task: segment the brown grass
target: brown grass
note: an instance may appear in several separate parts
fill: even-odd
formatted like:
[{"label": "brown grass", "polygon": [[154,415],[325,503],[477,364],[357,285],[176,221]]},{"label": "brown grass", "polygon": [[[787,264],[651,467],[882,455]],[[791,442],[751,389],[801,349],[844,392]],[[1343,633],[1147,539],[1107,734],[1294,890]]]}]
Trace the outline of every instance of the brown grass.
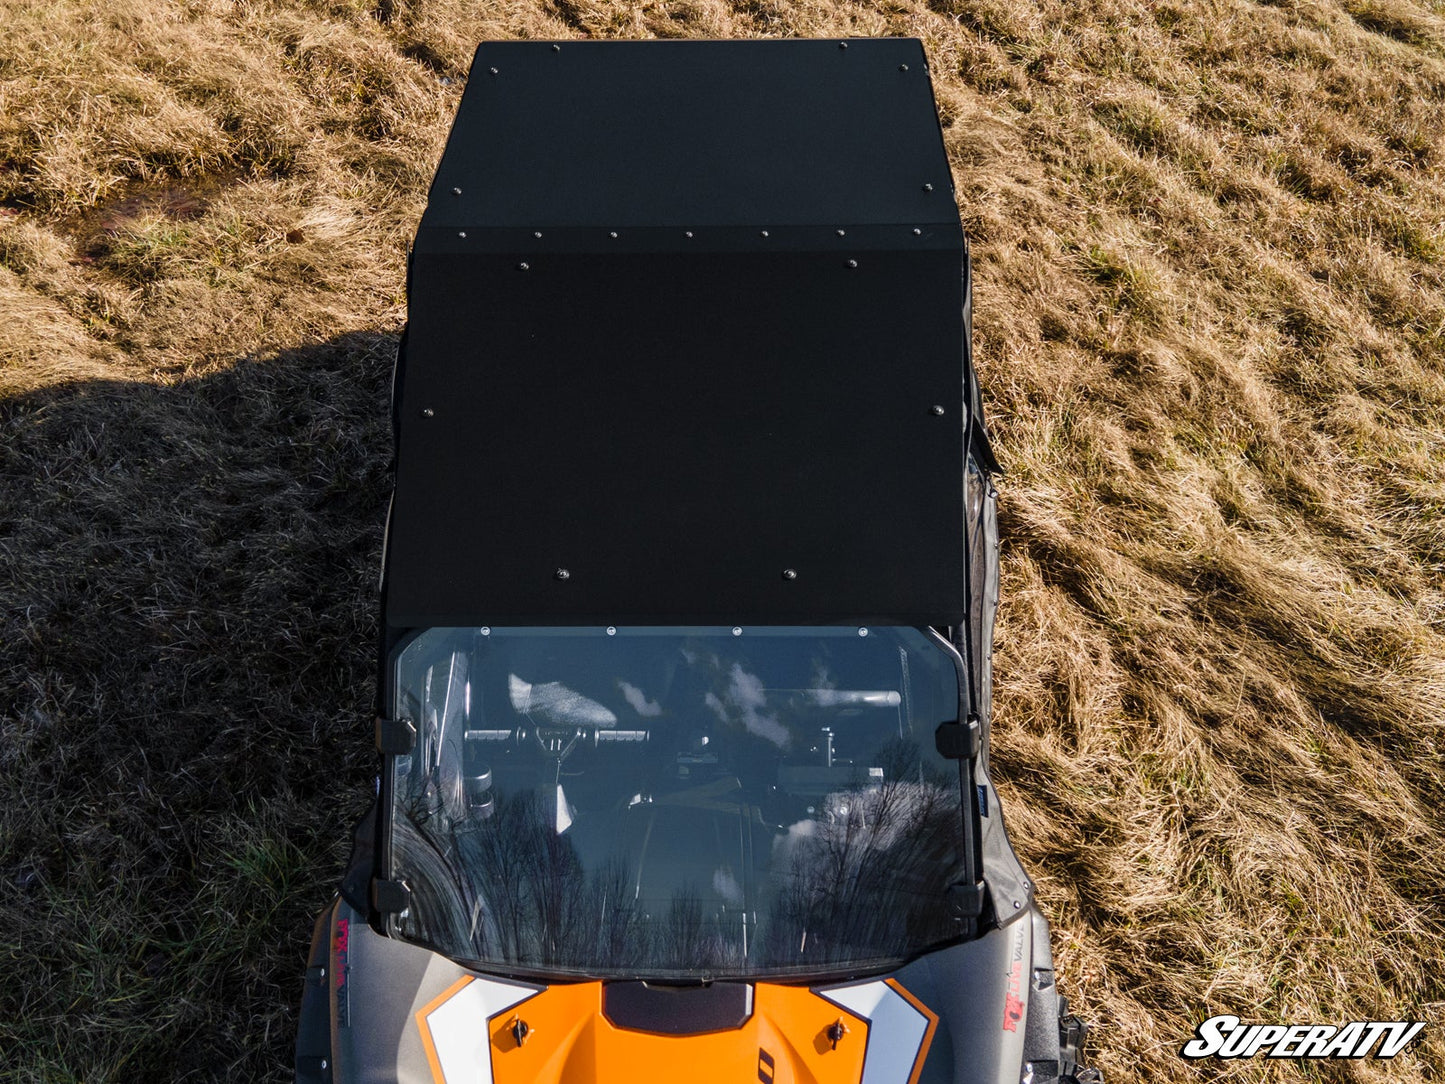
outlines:
[{"label": "brown grass", "polygon": [[[994,763],[1015,838],[1054,923],[1062,986],[1097,1027],[1098,1060],[1113,1083],[1187,1079],[1427,1081],[1445,1077],[1445,444],[1445,8],[1399,0],[1104,0],[1089,6],[1046,0],[654,0],[631,8],[604,0],[379,0],[7,1],[0,12],[0,912],[0,1080],[286,1079],[308,924],[338,876],[346,824],[367,796],[375,586],[386,485],[388,362],[404,312],[402,260],[477,40],[501,37],[918,35],[928,48],[965,223],[975,244],[978,353],[1003,479],[1004,566]],[[1200,1017],[1226,1011],[1261,1020],[1425,1019],[1425,1036],[1394,1063],[1186,1065],[1175,1053]]]}]

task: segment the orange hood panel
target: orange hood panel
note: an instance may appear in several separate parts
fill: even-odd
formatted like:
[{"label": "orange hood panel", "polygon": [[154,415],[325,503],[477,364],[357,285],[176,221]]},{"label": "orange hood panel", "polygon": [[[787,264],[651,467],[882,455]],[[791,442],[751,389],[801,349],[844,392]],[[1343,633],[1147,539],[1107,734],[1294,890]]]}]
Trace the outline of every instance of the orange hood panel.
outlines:
[{"label": "orange hood panel", "polygon": [[892,977],[820,989],[759,983],[752,987],[751,1015],[738,1028],[690,1035],[663,1035],[616,1026],[604,1013],[602,982],[539,986],[467,975],[415,1014],[434,1084],[673,1084],[736,1084],[755,1080],[762,1084],[860,1084],[866,1075],[873,1084],[916,1084],[937,1028],[938,1016]]},{"label": "orange hood panel", "polygon": [[[663,1036],[617,1028],[603,1015],[601,983],[551,987],[489,1023],[494,1084],[638,1084],[642,1081],[686,1081],[693,1084],[758,1080],[786,1084],[856,1084],[861,1078],[868,1026],[803,988],[757,985],[753,1016],[737,1030],[690,1036]],[[834,1049],[827,1032],[842,1016],[848,1031]],[[512,1033],[514,1018],[524,1020],[531,1032],[520,1047]]]},{"label": "orange hood panel", "polygon": [[[803,987],[756,984],[751,1017],[738,1029],[685,1036],[660,1035],[617,1027],[604,1015],[601,982],[560,985],[529,990],[519,987],[501,1003],[489,999],[488,1009],[513,1002],[488,1017],[474,1016],[464,1023],[454,1012],[487,982],[467,990],[474,980],[464,979],[416,1014],[435,1084],[451,1084],[458,1063],[447,1056],[448,1046],[455,1050],[458,1024],[472,1032],[466,1078],[504,1084],[634,1084],[677,1081],[693,1084],[757,1080],[762,1084],[858,1084],[862,1080],[869,1028],[866,1020]],[[441,1009],[449,1009],[448,1036],[438,1035]],[[926,1053],[926,1045],[918,1053],[913,1078]]]}]

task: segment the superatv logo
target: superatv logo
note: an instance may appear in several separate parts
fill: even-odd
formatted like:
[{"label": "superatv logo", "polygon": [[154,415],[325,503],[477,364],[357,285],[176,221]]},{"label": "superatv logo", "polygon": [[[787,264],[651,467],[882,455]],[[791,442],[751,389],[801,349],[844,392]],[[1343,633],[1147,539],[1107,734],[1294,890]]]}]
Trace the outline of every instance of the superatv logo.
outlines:
[{"label": "superatv logo", "polygon": [[1423,1029],[1423,1023],[1404,1021],[1355,1021],[1339,1027],[1331,1025],[1244,1025],[1237,1016],[1219,1015],[1203,1021],[1195,1031],[1196,1038],[1184,1044],[1180,1052],[1184,1058],[1250,1058],[1260,1054],[1272,1058],[1393,1058]]}]

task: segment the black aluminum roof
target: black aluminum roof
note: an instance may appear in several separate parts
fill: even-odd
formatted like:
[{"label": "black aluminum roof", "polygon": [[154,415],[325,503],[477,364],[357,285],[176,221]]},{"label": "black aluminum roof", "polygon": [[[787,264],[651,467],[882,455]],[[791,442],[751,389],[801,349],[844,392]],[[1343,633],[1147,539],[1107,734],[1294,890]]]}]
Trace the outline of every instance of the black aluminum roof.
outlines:
[{"label": "black aluminum roof", "polygon": [[604,229],[932,224],[958,226],[924,54],[917,39],[855,41],[678,41],[485,43],[480,48],[432,190],[421,228],[495,228],[596,227]]},{"label": "black aluminum roof", "polygon": [[966,387],[966,255],[921,45],[915,40],[491,43],[480,46],[413,250],[408,334],[397,380],[398,474],[385,570],[385,622],[392,630],[450,624],[957,622],[964,612],[961,481]]}]

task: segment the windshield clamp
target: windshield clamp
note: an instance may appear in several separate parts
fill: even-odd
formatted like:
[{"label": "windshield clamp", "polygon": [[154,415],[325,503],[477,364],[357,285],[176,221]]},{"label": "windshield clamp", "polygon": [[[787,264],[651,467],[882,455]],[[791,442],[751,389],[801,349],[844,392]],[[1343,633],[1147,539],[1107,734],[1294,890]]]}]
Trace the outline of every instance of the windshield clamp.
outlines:
[{"label": "windshield clamp", "polygon": [[981,881],[972,884],[960,882],[949,885],[946,894],[947,905],[954,917],[968,921],[976,921],[982,914],[986,888],[985,883]]},{"label": "windshield clamp", "polygon": [[393,720],[378,717],[375,722],[375,740],[378,750],[384,755],[407,755],[413,750],[417,730],[411,720],[405,718]]},{"label": "windshield clamp", "polygon": [[979,719],[976,715],[970,715],[965,723],[949,722],[941,724],[935,731],[935,744],[940,755],[950,760],[973,759],[979,754],[981,746]]},{"label": "windshield clamp", "polygon": [[379,913],[401,915],[409,909],[411,892],[405,881],[391,881],[374,878],[371,883],[370,900],[373,909]]}]

